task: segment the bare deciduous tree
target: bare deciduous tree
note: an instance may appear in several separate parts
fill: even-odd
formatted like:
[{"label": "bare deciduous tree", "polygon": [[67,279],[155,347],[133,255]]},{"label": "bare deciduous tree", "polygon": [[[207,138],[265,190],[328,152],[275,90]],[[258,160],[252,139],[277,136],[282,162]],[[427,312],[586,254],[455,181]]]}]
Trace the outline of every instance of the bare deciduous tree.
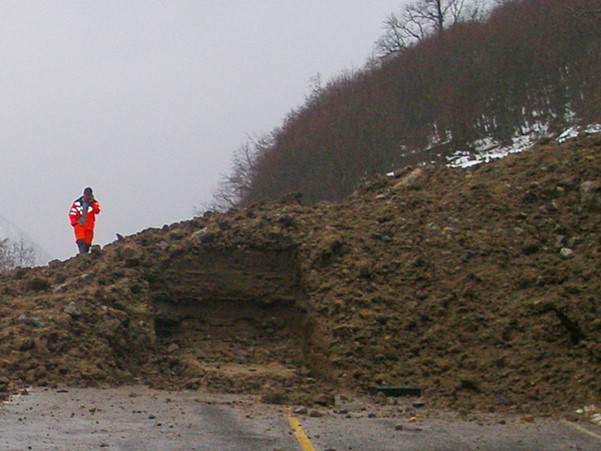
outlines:
[{"label": "bare deciduous tree", "polygon": [[234,153],[232,157],[232,165],[230,174],[224,176],[212,194],[212,199],[208,204],[203,206],[202,210],[210,210],[225,211],[238,206],[246,197],[251,188],[257,172],[256,166],[258,157],[265,152],[271,147],[273,138],[271,133],[257,138],[250,138],[248,142],[239,147]]},{"label": "bare deciduous tree", "polygon": [[487,0],[417,0],[412,3],[408,4],[399,15],[393,13],[389,15],[383,24],[385,33],[376,43],[376,48],[381,55],[385,56],[402,51],[429,36],[439,32],[461,21],[481,20],[485,16]]},{"label": "bare deciduous tree", "polygon": [[22,238],[17,242],[6,239],[0,240],[0,272],[8,271],[20,267],[29,267],[35,265],[36,257],[35,249]]}]

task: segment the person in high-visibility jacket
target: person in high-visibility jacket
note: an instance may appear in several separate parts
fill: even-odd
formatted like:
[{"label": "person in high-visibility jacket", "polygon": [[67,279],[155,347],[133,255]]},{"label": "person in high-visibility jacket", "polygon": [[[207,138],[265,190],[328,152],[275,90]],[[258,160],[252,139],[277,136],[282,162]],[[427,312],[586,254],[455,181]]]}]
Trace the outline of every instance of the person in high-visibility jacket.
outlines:
[{"label": "person in high-visibility jacket", "polygon": [[100,213],[100,206],[98,202],[94,197],[92,187],[86,187],[81,197],[75,200],[71,206],[69,214],[70,222],[74,229],[75,239],[80,254],[89,252],[92,242],[94,234],[95,216]]}]

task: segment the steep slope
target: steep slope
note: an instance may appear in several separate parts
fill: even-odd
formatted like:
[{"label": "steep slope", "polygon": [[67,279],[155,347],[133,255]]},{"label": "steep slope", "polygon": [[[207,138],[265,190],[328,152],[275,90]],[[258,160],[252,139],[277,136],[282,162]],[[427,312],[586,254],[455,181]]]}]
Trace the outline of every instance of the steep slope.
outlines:
[{"label": "steep slope", "polygon": [[560,145],[548,144],[475,169],[463,170],[440,167],[406,168],[392,177],[369,180],[344,202],[302,206],[294,194],[274,203],[263,203],[225,214],[210,214],[158,230],[150,229],[79,257],[41,269],[19,271],[0,278],[0,388],[8,391],[23,385],[73,384],[87,385],[141,382],[156,386],[254,392],[273,402],[329,402],[332,392],[365,391],[370,385],[407,383],[422,388],[430,405],[461,410],[511,411],[555,414],[601,399],[601,239],[601,134]]},{"label": "steep slope", "polygon": [[565,0],[509,0],[498,3],[486,21],[459,24],[423,39],[417,44],[378,64],[370,64],[362,71],[343,74],[314,91],[303,106],[292,111],[278,128],[261,140],[250,144],[254,151],[243,153],[234,158],[231,175],[225,178],[225,186],[240,195],[240,204],[245,206],[260,199],[276,199],[290,191],[302,191],[308,203],[323,200],[338,201],[349,195],[362,178],[385,173],[395,168],[441,160],[459,151],[465,156],[477,156],[511,144],[519,146],[532,139],[552,138],[567,127],[601,122],[601,58],[601,16],[574,13],[582,10]]}]

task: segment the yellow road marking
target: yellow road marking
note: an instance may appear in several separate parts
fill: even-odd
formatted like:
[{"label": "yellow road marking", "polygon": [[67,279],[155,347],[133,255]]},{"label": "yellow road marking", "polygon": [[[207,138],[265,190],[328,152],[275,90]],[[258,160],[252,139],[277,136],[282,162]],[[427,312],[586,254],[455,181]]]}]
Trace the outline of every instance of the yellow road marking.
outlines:
[{"label": "yellow road marking", "polygon": [[570,426],[595,438],[601,441],[601,435],[598,434],[576,423],[567,421],[562,421],[566,424]]},{"label": "yellow road marking", "polygon": [[304,431],[300,423],[296,417],[289,416],[288,421],[299,444],[302,451],[316,451],[309,440]]}]

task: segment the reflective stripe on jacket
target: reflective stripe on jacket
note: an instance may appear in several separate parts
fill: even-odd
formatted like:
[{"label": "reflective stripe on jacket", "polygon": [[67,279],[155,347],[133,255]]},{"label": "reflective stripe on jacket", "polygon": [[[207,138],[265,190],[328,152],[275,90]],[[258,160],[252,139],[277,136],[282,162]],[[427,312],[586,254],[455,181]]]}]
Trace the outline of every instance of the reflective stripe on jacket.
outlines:
[{"label": "reflective stripe on jacket", "polygon": [[69,212],[69,218],[72,226],[79,225],[86,229],[93,230],[95,223],[95,215],[100,213],[100,204],[94,199],[87,207],[87,211],[84,212],[85,204],[82,196],[73,202]]}]

